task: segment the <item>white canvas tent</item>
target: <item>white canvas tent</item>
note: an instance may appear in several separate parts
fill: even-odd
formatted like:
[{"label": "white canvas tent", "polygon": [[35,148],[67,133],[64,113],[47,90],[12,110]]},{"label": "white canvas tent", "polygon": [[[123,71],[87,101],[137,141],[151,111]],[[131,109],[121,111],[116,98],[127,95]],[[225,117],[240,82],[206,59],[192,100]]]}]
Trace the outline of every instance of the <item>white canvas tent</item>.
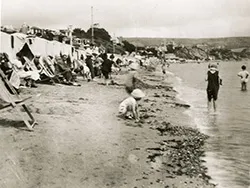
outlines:
[{"label": "white canvas tent", "polygon": [[57,41],[53,41],[53,54],[56,55],[60,55],[60,54],[62,50],[61,51],[62,46],[61,48],[62,45],[63,44]]},{"label": "white canvas tent", "polygon": [[34,55],[38,55],[47,56],[47,40],[37,37],[36,37],[32,39],[29,39],[33,41],[30,43],[28,42],[29,47],[31,50],[31,51]]},{"label": "white canvas tent", "polygon": [[70,55],[71,57],[72,53],[72,46],[64,43],[62,43],[62,49],[61,50],[62,54]]},{"label": "white canvas tent", "polygon": [[47,47],[46,46],[47,55],[52,56],[58,55],[55,53],[54,46],[54,41],[47,41],[47,45],[46,43]]},{"label": "white canvas tent", "polygon": [[72,56],[75,56],[73,52],[72,51],[72,46],[68,44],[63,43],[56,41],[49,41],[45,39],[37,37],[33,38],[31,38],[24,34],[20,33],[9,34],[2,32],[1,33],[1,47],[0,52],[6,52],[10,57],[15,59],[16,57],[16,53],[17,53],[22,49],[25,44],[27,44],[33,54],[34,55],[38,55],[49,56],[47,55],[53,56],[57,55],[64,54]]},{"label": "white canvas tent", "polygon": [[10,58],[14,58],[16,57],[16,53],[18,53],[22,48],[26,42],[25,37],[25,35],[20,33],[16,33],[11,35],[3,32],[1,32],[1,49],[0,51],[8,54]]},{"label": "white canvas tent", "polygon": [[1,52],[4,52],[8,54],[9,58],[14,59],[16,58],[16,54],[22,49],[27,42],[28,41],[25,34],[19,33],[9,34],[2,32],[1,33]]},{"label": "white canvas tent", "polygon": [[7,34],[8,33],[1,32],[1,42],[0,40],[1,45],[0,52],[4,52],[8,54],[12,54],[11,41],[11,35]]},{"label": "white canvas tent", "polygon": [[13,33],[15,34],[11,34],[11,38],[12,37],[14,41],[13,42],[13,46],[11,46],[13,51],[13,57],[15,57],[16,53],[17,53],[22,49],[25,44],[27,40],[26,39],[27,35],[20,33]]}]

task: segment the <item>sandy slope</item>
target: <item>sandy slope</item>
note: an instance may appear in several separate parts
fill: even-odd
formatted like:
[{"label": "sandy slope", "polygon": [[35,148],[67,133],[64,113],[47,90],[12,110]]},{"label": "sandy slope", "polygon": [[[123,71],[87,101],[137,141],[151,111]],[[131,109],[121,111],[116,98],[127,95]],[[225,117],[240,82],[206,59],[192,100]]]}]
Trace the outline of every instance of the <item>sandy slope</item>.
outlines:
[{"label": "sandy slope", "polygon": [[[120,187],[129,188],[134,187],[209,187],[201,178],[190,178],[184,175],[180,176],[170,177],[163,166],[161,162],[150,162],[148,158],[149,154],[148,148],[158,147],[158,144],[163,138],[159,136],[158,132],[143,122],[136,124],[130,120],[125,121],[116,117],[117,109],[120,101],[127,96],[124,90],[121,86],[112,86],[106,87],[95,82],[90,83],[82,82],[82,86],[78,87],[59,85],[53,86],[45,85],[41,85],[36,89],[26,89],[23,95],[35,95],[39,93],[43,95],[28,104],[39,123],[35,128],[34,132],[25,131],[18,120],[18,117],[8,111],[1,111],[0,126],[0,188],[87,188]],[[165,108],[157,113],[161,115],[156,120],[167,118],[172,123],[186,122],[184,115],[179,116],[183,110],[181,107],[177,108],[170,103],[165,103]],[[147,102],[151,100],[163,100],[157,98],[154,90],[148,89],[145,103],[142,102],[142,106],[151,105],[151,108],[157,111],[157,104],[164,104],[158,101],[151,103]],[[153,111],[146,121],[153,121],[156,117]],[[175,99],[170,97],[169,102]],[[174,96],[174,92],[169,94]]]}]

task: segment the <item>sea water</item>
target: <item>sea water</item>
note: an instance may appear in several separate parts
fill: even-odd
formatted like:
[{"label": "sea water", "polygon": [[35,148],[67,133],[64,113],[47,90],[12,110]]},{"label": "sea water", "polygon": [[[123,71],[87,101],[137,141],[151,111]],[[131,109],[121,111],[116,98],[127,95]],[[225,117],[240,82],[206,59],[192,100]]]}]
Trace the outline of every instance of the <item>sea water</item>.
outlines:
[{"label": "sea water", "polygon": [[[175,88],[178,92],[178,97],[191,105],[191,108],[186,112],[191,118],[193,122],[191,123],[202,132],[210,136],[206,144],[207,150],[205,159],[208,169],[208,173],[212,178],[211,182],[217,184],[217,188],[250,188],[250,83],[248,83],[248,91],[244,92],[240,91],[240,81],[236,74],[241,70],[242,63],[244,64],[250,69],[250,61],[245,61],[237,62],[219,62],[219,72],[220,76],[223,80],[223,84],[220,88],[217,104],[217,113],[208,112],[207,105],[206,88],[207,84],[205,80],[208,68],[208,63],[179,64],[171,65],[169,69],[170,72],[174,73],[175,81]],[[173,75],[169,75],[167,79],[172,79]]]}]

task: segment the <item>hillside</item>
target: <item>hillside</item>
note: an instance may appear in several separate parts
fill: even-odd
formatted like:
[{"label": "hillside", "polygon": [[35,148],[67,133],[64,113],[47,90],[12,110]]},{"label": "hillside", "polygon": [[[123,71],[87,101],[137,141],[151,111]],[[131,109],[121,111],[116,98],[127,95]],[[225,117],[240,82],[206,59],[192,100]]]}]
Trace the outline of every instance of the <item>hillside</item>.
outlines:
[{"label": "hillside", "polygon": [[[224,46],[227,48],[231,49],[235,48],[250,47],[250,37],[230,37],[226,38],[201,38],[197,39],[187,38],[167,38],[165,39],[167,43],[168,42],[173,41],[178,44],[182,44],[185,46],[192,46],[198,44],[202,44],[204,43],[212,47],[220,46]],[[164,38],[123,38],[126,40],[130,42],[135,45],[142,46],[157,46],[164,42]]]}]

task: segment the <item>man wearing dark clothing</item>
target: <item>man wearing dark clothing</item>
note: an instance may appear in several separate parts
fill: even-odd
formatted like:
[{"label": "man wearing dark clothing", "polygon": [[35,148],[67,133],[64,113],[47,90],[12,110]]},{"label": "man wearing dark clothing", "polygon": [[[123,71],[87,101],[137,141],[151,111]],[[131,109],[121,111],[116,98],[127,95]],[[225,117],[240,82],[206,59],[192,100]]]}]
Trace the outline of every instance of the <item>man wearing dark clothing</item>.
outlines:
[{"label": "man wearing dark clothing", "polygon": [[107,58],[107,54],[104,54],[102,55],[103,61],[101,69],[103,76],[104,74],[106,85],[108,85],[109,74],[111,73],[112,69],[112,64],[115,63]]},{"label": "man wearing dark clothing", "polygon": [[91,73],[91,77],[93,80],[95,76],[94,73],[94,69],[93,65],[92,56],[91,54],[87,54],[86,63],[86,64],[89,69]]}]

